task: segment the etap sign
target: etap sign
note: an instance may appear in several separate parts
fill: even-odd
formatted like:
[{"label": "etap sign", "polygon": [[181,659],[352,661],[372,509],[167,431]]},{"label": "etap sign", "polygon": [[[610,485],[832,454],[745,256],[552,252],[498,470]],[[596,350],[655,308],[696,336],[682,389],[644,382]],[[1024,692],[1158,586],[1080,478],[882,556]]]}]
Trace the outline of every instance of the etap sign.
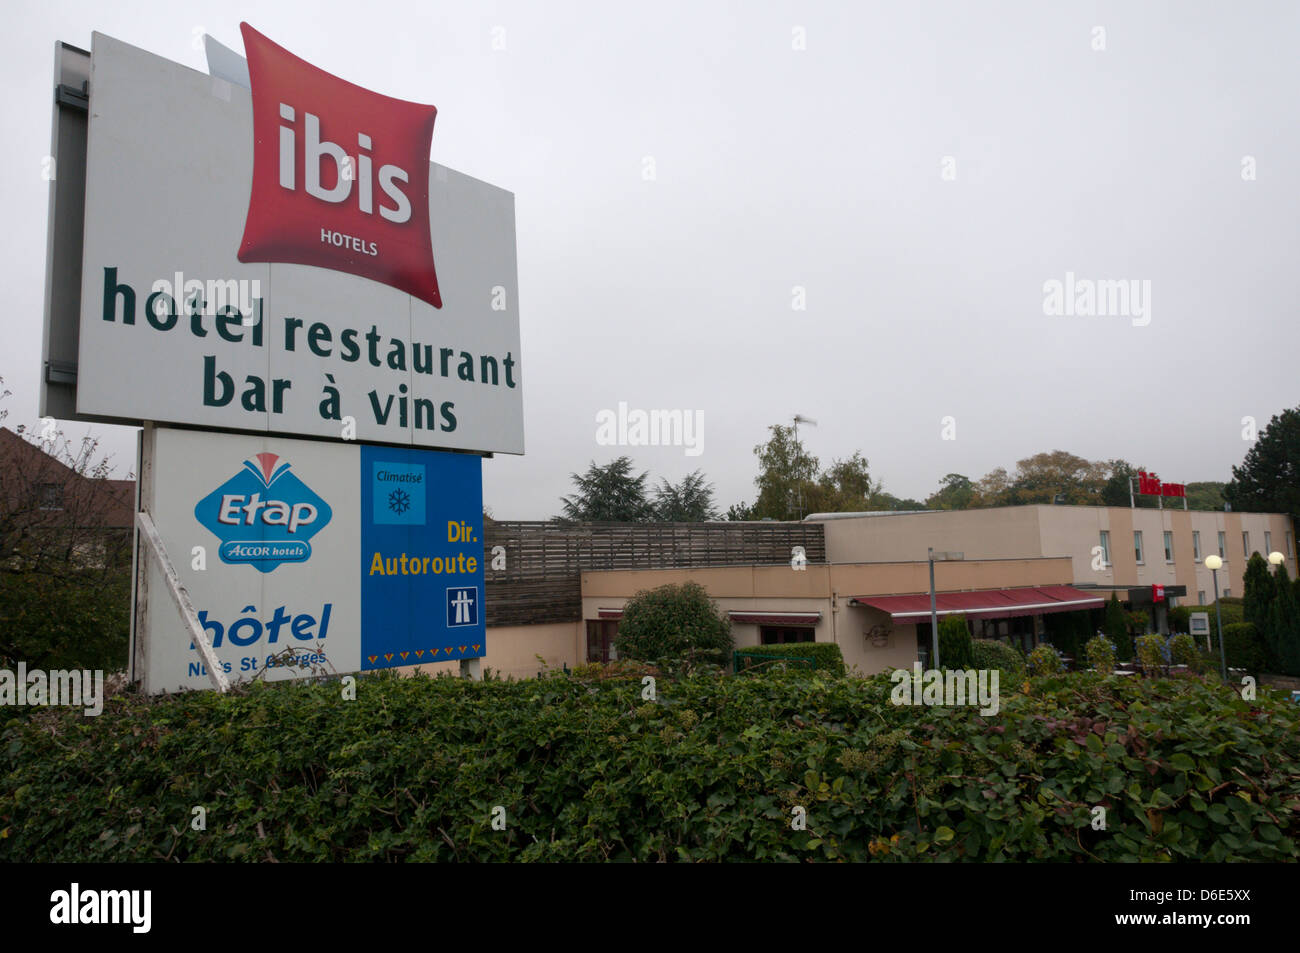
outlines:
[{"label": "etap sign", "polygon": [[[436,107],[365,90],[299,58],[244,23],[245,62],[227,50],[238,66],[209,76],[96,33],[91,56],[75,403],[77,416],[482,452],[523,453],[522,387],[513,195],[430,161]],[[217,142],[218,148],[167,147],[162,144]]]}]

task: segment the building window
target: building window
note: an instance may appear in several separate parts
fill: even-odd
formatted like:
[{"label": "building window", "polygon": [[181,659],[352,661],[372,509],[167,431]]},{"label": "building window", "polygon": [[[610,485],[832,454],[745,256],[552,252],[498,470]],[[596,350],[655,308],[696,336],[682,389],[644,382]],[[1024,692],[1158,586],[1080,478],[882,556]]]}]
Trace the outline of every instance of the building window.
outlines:
[{"label": "building window", "polygon": [[1286,553],[1288,557],[1292,557],[1294,555],[1293,544],[1293,537],[1291,531],[1286,531]]},{"label": "building window", "polygon": [[52,483],[48,483],[39,485],[39,505],[41,510],[63,510],[63,488],[60,484]]},{"label": "building window", "polygon": [[1173,533],[1167,531],[1163,533],[1165,557],[1166,562],[1170,563],[1174,562],[1173,549]]},{"label": "building window", "polygon": [[1226,559],[1226,533],[1221,531],[1217,533],[1218,554],[1221,559]]},{"label": "building window", "polygon": [[1137,564],[1141,565],[1144,564],[1143,542],[1143,535],[1142,531],[1135,531],[1133,535],[1134,537],[1135,556]]},{"label": "building window", "polygon": [[1272,552],[1271,535],[1271,531],[1265,531],[1264,536],[1264,547],[1265,551],[1264,553],[1265,559]]},{"label": "building window", "polygon": [[1249,531],[1242,531],[1243,557],[1248,559],[1250,555],[1249,536]]},{"label": "building window", "polygon": [[619,659],[614,645],[614,641],[617,634],[618,620],[587,620],[587,661],[607,663]]},{"label": "building window", "polygon": [[1100,544],[1102,551],[1104,566],[1109,567],[1111,564],[1110,560],[1109,531],[1100,531]]},{"label": "building window", "polygon": [[1223,598],[1231,598],[1231,588],[1225,588],[1222,594]]},{"label": "building window", "polygon": [[1198,605],[1204,606],[1206,604],[1205,599],[1205,590],[1198,590]]},{"label": "building window", "polygon": [[760,626],[760,642],[764,645],[770,645],[809,642],[815,642],[815,629],[811,627],[784,627]]},{"label": "building window", "polygon": [[1199,531],[1193,531],[1192,535],[1193,543],[1194,559],[1199,562],[1201,558],[1200,537]]}]

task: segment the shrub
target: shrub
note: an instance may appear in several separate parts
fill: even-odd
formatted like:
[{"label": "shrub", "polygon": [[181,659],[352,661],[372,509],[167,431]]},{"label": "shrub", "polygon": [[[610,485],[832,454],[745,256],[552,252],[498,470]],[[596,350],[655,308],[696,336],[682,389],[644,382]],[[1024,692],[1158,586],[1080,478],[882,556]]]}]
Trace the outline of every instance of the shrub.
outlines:
[{"label": "shrub", "polygon": [[[827,642],[798,643],[747,647],[736,650],[749,655],[759,655],[773,659],[806,658],[813,660],[812,668],[840,675],[845,674],[845,666],[839,644]],[[759,664],[760,670],[773,667]]]},{"label": "shrub", "polygon": [[[1269,650],[1256,626],[1251,623],[1235,623],[1223,627],[1224,651],[1229,667],[1243,669],[1249,673],[1257,675],[1272,668]],[[1217,669],[1219,662],[1218,636],[1216,631],[1213,637],[1213,652],[1211,653]]]},{"label": "shrub", "polygon": [[[71,710],[43,709],[0,730],[0,862],[425,861],[725,861],[1280,862],[1300,860],[1300,775],[1300,708],[1266,687],[1253,702],[1197,679],[1102,678],[1089,672],[1032,680],[1030,693],[1003,693],[997,718],[983,717],[975,707],[893,706],[891,677],[841,678],[819,673],[773,678],[700,677],[659,681],[657,702],[642,701],[639,682],[614,679],[586,682],[560,675],[512,682],[372,676],[357,679],[357,701],[340,703],[338,684],[260,684],[240,693],[189,692],[163,698],[112,697],[96,719]],[[792,806],[810,804],[808,830],[790,830]],[[189,828],[193,805],[208,806],[207,830]],[[1107,830],[1092,830],[1091,807],[1107,807]],[[493,808],[507,810],[507,829],[492,830]]]},{"label": "shrub", "polygon": [[1045,643],[1037,646],[1028,654],[1026,662],[1029,675],[1044,675],[1061,673],[1065,671],[1065,665],[1060,652],[1053,646]]},{"label": "shrub", "polygon": [[1116,658],[1116,646],[1107,636],[1099,635],[1089,640],[1085,648],[1089,665],[1098,672],[1104,675],[1112,674],[1115,670]]},{"label": "shrub", "polygon": [[1200,657],[1195,642],[1189,634],[1179,633],[1170,637],[1168,641],[1169,654],[1172,664],[1194,666],[1198,663]]},{"label": "shrub", "polygon": [[1111,599],[1107,602],[1104,626],[1105,632],[1116,646],[1117,658],[1123,661],[1127,661],[1133,658],[1133,645],[1132,638],[1129,632],[1127,618],[1116,594],[1112,593]]},{"label": "shrub", "polygon": [[1026,677],[1025,658],[1019,650],[1007,644],[992,639],[977,639],[972,642],[972,668],[979,670],[999,670],[999,684],[1009,690],[1012,686],[1021,684]]},{"label": "shrub", "polygon": [[940,665],[946,669],[968,669],[972,666],[971,648],[972,642],[965,616],[962,612],[943,617],[939,623],[939,641]]},{"label": "shrub", "polygon": [[1164,636],[1153,633],[1139,636],[1136,642],[1137,656],[1139,663],[1147,674],[1152,674],[1165,670],[1170,663],[1171,655],[1169,644]]},{"label": "shrub", "polygon": [[1148,634],[1151,627],[1151,616],[1149,612],[1144,610],[1135,610],[1126,613],[1126,623],[1129,630],[1135,637]]},{"label": "shrub", "polygon": [[729,619],[719,611],[702,586],[692,581],[679,585],[670,584],[651,590],[638,592],[626,603],[614,643],[620,658],[654,662],[679,659],[698,660],[723,665],[729,663],[733,645]]}]

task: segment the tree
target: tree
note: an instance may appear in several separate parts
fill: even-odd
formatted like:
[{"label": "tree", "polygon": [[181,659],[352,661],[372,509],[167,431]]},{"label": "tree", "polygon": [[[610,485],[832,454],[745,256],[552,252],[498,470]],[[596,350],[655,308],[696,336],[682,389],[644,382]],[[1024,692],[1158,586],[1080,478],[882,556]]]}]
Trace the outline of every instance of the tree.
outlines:
[{"label": "tree", "polygon": [[705,481],[703,474],[698,470],[685,476],[676,487],[664,478],[655,492],[654,506],[656,519],[666,522],[703,522],[717,519],[718,515],[713,500],[714,487]]},{"label": "tree", "polygon": [[1300,675],[1300,610],[1297,606],[1293,587],[1284,561],[1276,567],[1273,573],[1274,594],[1269,610],[1269,629],[1267,634],[1282,674],[1293,676]]},{"label": "tree", "polygon": [[[819,467],[819,460],[806,454],[801,441],[796,439],[793,426],[777,425],[769,427],[771,436],[767,442],[756,446],[754,452],[759,461],[759,475],[754,479],[759,492],[752,509],[752,519],[797,520],[808,512],[807,503],[817,487],[816,477]],[[804,501],[801,513],[800,499]]]},{"label": "tree", "polygon": [[[1196,511],[1223,511],[1226,500],[1223,494],[1226,484],[1222,482],[1210,481],[1198,481],[1185,484],[1186,498],[1188,509]],[[1173,500],[1175,506],[1177,501]]]},{"label": "tree", "polygon": [[728,521],[749,521],[755,519],[753,512],[753,508],[748,504],[742,501],[731,505],[723,518]]},{"label": "tree", "polygon": [[625,604],[615,640],[619,657],[652,662],[683,659],[724,665],[730,660],[733,644],[729,618],[718,609],[702,586],[692,581],[679,585],[670,584],[651,590],[638,592]]},{"label": "tree", "polygon": [[577,491],[572,497],[562,497],[563,519],[578,522],[603,521],[630,522],[646,522],[654,519],[654,507],[646,497],[647,472],[632,476],[632,460],[624,455],[601,468],[593,462],[584,475],[570,474]]},{"label": "tree", "polygon": [[982,507],[989,507],[1007,505],[1010,482],[1006,469],[998,466],[979,480],[975,485],[975,496],[974,505]]},{"label": "tree", "polygon": [[939,622],[939,662],[945,670],[969,669],[973,665],[972,643],[965,615],[960,612],[943,617]]},{"label": "tree", "polygon": [[1007,502],[1014,505],[1053,503],[1056,496],[1061,495],[1066,503],[1080,505],[1095,505],[1101,502],[1101,495],[1106,482],[1107,465],[1093,462],[1064,451],[1057,450],[1038,454],[1019,461],[1015,475],[1006,494]]},{"label": "tree", "polygon": [[894,508],[885,504],[880,483],[871,479],[867,460],[856,450],[851,457],[845,460],[835,460],[829,468],[821,474],[807,504],[805,512],[856,512]]},{"label": "tree", "polygon": [[1146,466],[1135,466],[1122,459],[1113,459],[1104,464],[1110,473],[1101,489],[1100,500],[1102,505],[1129,507],[1131,502],[1139,508],[1148,506],[1154,508],[1159,504],[1153,497],[1143,496],[1137,493],[1138,473],[1148,471]]},{"label": "tree", "polygon": [[961,510],[971,508],[977,499],[975,486],[969,478],[964,475],[956,473],[949,473],[940,481],[940,488],[925,501],[925,507],[930,509]]},{"label": "tree", "polygon": [[1262,431],[1240,465],[1232,467],[1233,479],[1223,488],[1223,495],[1235,510],[1249,512],[1277,512],[1291,514],[1294,531],[1300,532],[1300,407],[1276,414]]},{"label": "tree", "polygon": [[1132,660],[1133,654],[1133,643],[1129,633],[1127,616],[1115,593],[1113,593],[1107,604],[1104,625],[1104,631],[1116,647],[1116,658],[1122,661]]},{"label": "tree", "polygon": [[[110,461],[98,453],[98,442],[88,436],[77,446],[60,432],[39,436],[0,429],[0,666],[10,668],[20,660],[34,669],[84,668],[117,671],[126,667],[130,624],[133,483],[109,479]],[[0,421],[8,414],[0,408]]]}]

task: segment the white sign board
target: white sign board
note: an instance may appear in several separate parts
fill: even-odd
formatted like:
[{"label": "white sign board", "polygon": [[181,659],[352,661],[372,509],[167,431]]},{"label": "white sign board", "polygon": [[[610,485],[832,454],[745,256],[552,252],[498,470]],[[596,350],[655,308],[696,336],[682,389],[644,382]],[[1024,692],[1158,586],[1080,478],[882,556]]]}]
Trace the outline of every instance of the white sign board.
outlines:
[{"label": "white sign board", "polygon": [[[478,658],[486,654],[480,456],[470,454],[150,427],[145,429],[140,503],[152,519],[227,678],[233,683],[258,678],[272,680]],[[140,562],[145,584],[138,595],[132,654],[133,677],[142,678],[146,693],[210,687],[207,670],[167,592],[158,563],[150,559]]]},{"label": "white sign board", "polygon": [[[385,163],[385,105],[427,111],[430,134],[433,109],[378,96],[326,75],[299,96],[266,87],[277,77],[250,54],[253,90],[193,70],[97,33],[93,37],[76,412],[125,422],[158,421],[212,428],[516,454],[524,451],[514,210],[512,194],[426,160],[427,155]],[[420,249],[393,229],[425,222],[432,235],[428,282],[401,264]],[[279,136],[255,138],[253,101],[261,81],[263,99],[280,112],[258,120],[279,124]],[[290,238],[252,234],[284,223],[280,201],[294,203],[302,227]],[[315,70],[251,31],[278,69]],[[331,108],[330,83],[346,85],[360,104],[346,117]],[[253,194],[255,158],[273,176]],[[285,260],[325,261],[324,267]]]}]

